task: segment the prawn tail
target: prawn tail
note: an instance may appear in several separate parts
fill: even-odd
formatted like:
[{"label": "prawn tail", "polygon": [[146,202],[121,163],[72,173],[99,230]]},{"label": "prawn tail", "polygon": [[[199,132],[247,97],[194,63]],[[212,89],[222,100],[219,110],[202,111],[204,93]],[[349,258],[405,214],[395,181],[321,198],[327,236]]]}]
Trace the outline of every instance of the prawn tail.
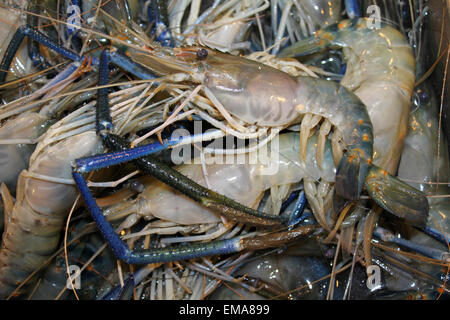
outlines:
[{"label": "prawn tail", "polygon": [[429,204],[425,194],[386,172],[386,171],[378,167],[371,165],[367,174],[366,185],[367,190],[370,196],[379,206],[400,218],[404,218],[406,222],[417,227],[422,228],[426,225],[429,209]]}]

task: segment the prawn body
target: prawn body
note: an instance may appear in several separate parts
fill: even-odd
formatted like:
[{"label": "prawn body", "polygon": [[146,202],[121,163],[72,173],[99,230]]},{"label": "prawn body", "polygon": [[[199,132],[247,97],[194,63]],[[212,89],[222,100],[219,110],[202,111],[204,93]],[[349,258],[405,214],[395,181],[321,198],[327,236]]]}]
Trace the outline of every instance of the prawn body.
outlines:
[{"label": "prawn body", "polygon": [[[299,133],[287,133],[279,136],[279,148],[277,156],[272,153],[268,160],[263,160],[256,154],[246,156],[244,161],[239,165],[237,160],[232,164],[212,164],[207,166],[208,180],[213,190],[249,207],[255,206],[255,201],[261,197],[264,191],[276,186],[300,183],[303,179],[314,180],[322,180],[333,184],[335,175],[335,168],[331,151],[331,144],[327,143],[325,153],[325,160],[321,169],[317,164],[314,145],[317,141],[317,137],[312,137],[308,145],[308,153],[305,163],[299,159]],[[221,221],[212,211],[153,178],[144,178],[143,182],[146,187],[136,200],[138,215],[154,217],[182,224],[214,223]],[[178,171],[203,186],[207,186],[205,177],[199,164],[186,164],[177,167]],[[277,169],[275,174],[265,174],[271,166]],[[125,206],[130,204],[122,204],[119,211],[123,211]],[[257,161],[249,161],[253,156]],[[214,161],[214,156],[209,160]]]},{"label": "prawn body", "polygon": [[[336,194],[350,200],[358,199],[365,183],[368,171],[373,182],[389,178],[371,167],[373,152],[373,136],[371,120],[363,102],[342,85],[323,80],[305,77],[292,77],[285,73],[267,66],[242,58],[199,47],[168,49],[152,44],[153,48],[144,47],[140,50],[133,46],[127,50],[134,63],[144,67],[163,77],[162,81],[197,84],[209,98],[214,97],[233,116],[237,118],[238,127],[243,127],[242,134],[249,132],[252,126],[285,128],[301,121],[301,131],[299,137],[291,141],[300,147],[294,153],[302,158],[300,162],[308,163],[308,154],[316,155],[317,166],[322,170],[330,164],[339,163],[334,181]],[[12,223],[6,226],[3,247],[0,258],[3,266],[0,270],[0,279],[4,284],[5,291],[9,290],[37,265],[30,262],[22,267],[18,261],[32,255],[48,256],[55,248],[55,230],[69,206],[76,196],[76,189],[72,186],[56,186],[51,182],[23,176],[19,186],[23,186],[12,212],[7,216],[18,217],[24,212],[25,221],[34,215],[51,217],[51,227],[36,231],[37,236],[46,238],[45,244],[39,246],[40,250],[31,243],[29,252],[23,249],[36,238],[26,238],[23,234],[32,231],[44,218],[34,220],[30,225]],[[99,140],[91,131],[92,141],[87,148],[79,148],[63,155],[64,166],[58,161],[52,160],[46,165],[35,158],[36,166],[30,165],[29,171],[50,177],[71,178],[68,162],[101,151]],[[123,138],[112,134],[113,128],[106,91],[99,89],[96,117],[97,134],[103,139],[105,146],[111,149],[125,149],[129,146],[122,142]],[[283,175],[280,171],[279,179],[268,180],[249,173],[257,171],[257,166],[232,168],[248,178],[239,178],[252,188],[248,198],[253,198],[276,183],[289,181],[286,177],[295,177],[296,181],[318,179],[307,175],[292,175],[292,171],[299,169],[298,165],[292,165]],[[326,215],[331,207],[331,180],[327,182],[326,201],[314,201],[318,190],[312,190],[310,181],[304,185],[314,212],[320,212],[319,224],[329,229]],[[104,218],[100,210],[95,207],[81,174],[85,173],[82,166],[75,165],[72,174],[87,205],[95,218]],[[165,252],[140,255],[129,254],[120,243],[118,258],[130,263],[149,263],[148,257],[158,259],[158,255],[165,255],[164,259],[181,260],[176,255],[169,256]],[[192,190],[188,196],[217,211],[225,207],[198,194],[189,182],[182,181],[181,175],[173,175],[166,172],[159,175],[175,177],[179,187],[186,185]],[[108,60],[116,51],[101,52],[100,62],[92,62],[100,67],[100,87],[108,80]],[[341,136],[342,148],[347,151],[342,155],[335,149],[340,147],[339,143],[332,144],[332,152],[324,152],[330,148],[325,138],[330,131],[333,124],[334,133]],[[201,254],[223,254],[236,247],[241,248],[241,243],[233,240],[232,247],[228,243],[217,253],[213,244]],[[310,137],[310,131],[322,122],[315,152],[307,152],[308,146],[315,139]],[[383,202],[385,194],[376,188],[367,188],[370,193]],[[159,164],[143,158],[139,162],[151,171]],[[30,28],[23,28],[21,36],[30,35],[39,38]],[[196,246],[183,258],[188,259],[196,257],[195,252],[201,246]],[[81,57],[62,51],[68,58],[78,61]],[[48,199],[56,199],[54,208],[47,206]],[[239,198],[237,200],[252,205],[248,199]],[[33,261],[42,262],[44,258],[33,257]],[[191,221],[206,221],[204,216]],[[212,216],[210,221],[217,222],[217,216]],[[151,214],[156,215],[160,209],[152,210]],[[41,191],[47,195],[39,199]],[[110,229],[101,232],[115,233]],[[121,57],[128,64],[128,57]],[[225,193],[231,187],[219,191]],[[141,211],[144,216],[150,211]],[[21,275],[12,273],[21,271]],[[15,238],[9,242],[10,236]]]},{"label": "prawn body", "polygon": [[[27,168],[29,159],[33,151],[33,147],[28,144],[6,144],[0,145],[0,165],[2,168],[0,175],[0,181],[5,183],[10,190],[16,190],[17,179],[21,171]],[[0,139],[10,138],[19,139],[34,139],[38,137],[45,126],[45,120],[37,112],[28,112],[20,115],[10,121],[6,122],[0,129]]]},{"label": "prawn body", "polygon": [[[374,158],[374,162],[392,173],[396,171],[407,132],[407,126],[412,95],[415,79],[415,65],[414,56],[411,48],[402,34],[392,27],[386,26],[377,32],[367,32],[366,28],[355,27],[357,31],[342,37],[344,43],[352,43],[351,49],[344,49],[348,67],[341,84],[354,92],[366,104],[374,129],[374,147],[377,153]],[[372,47],[367,51],[367,43]],[[350,37],[355,37],[355,32],[357,37],[350,40]]]},{"label": "prawn body", "polygon": [[[258,203],[265,191],[283,185],[295,185],[302,182],[305,193],[314,215],[319,223],[326,229],[330,228],[331,221],[332,199],[336,175],[336,167],[334,163],[331,140],[327,140],[321,165],[317,161],[316,151],[318,139],[317,133],[309,139],[304,162],[299,149],[299,134],[293,132],[280,135],[277,147],[273,149],[269,159],[263,159],[257,154],[246,155],[244,163],[236,161],[231,164],[222,164],[216,163],[207,166],[207,182],[200,164],[188,164],[177,166],[176,170],[202,186],[210,186],[212,190],[232,199],[246,206],[253,207]],[[106,214],[113,216],[122,212],[127,212],[137,215],[129,221],[137,222],[137,217],[143,217],[149,220],[157,218],[183,225],[218,223],[220,219],[214,211],[191,199],[161,182],[148,176],[141,179],[145,188],[135,200],[122,202],[105,210]],[[397,180],[393,177],[385,174],[383,170],[371,167],[368,176],[377,183],[381,180],[385,180],[381,187],[389,190],[383,193],[370,186],[371,180],[366,181],[371,196],[378,202],[386,202],[390,208],[399,209],[394,214],[403,215],[402,205],[407,206],[413,199],[406,197],[404,199],[386,196],[393,190],[389,184]],[[394,188],[400,187],[402,193],[417,198],[417,208],[422,208],[427,202],[420,192],[404,184],[395,184]],[[275,203],[274,208],[280,208],[282,203]],[[279,211],[275,210],[271,213],[276,215]],[[248,161],[253,157],[257,162]],[[398,203],[391,202],[394,198]],[[267,170],[274,167],[277,170]]]},{"label": "prawn body", "polygon": [[355,93],[367,107],[373,125],[374,141],[374,163],[392,173],[396,171],[407,130],[407,126],[412,95],[415,79],[415,62],[413,52],[405,37],[396,29],[382,22],[380,28],[370,27],[368,19],[353,19],[345,20],[318,31],[312,37],[302,40],[280,52],[279,56],[285,57],[304,56],[326,48],[342,48],[347,67],[341,84]]},{"label": "prawn body", "polygon": [[[373,140],[372,125],[366,107],[361,100],[341,85],[328,81],[305,76],[293,77],[286,73],[258,62],[200,47],[190,47],[173,51],[163,48],[155,48],[146,53],[130,50],[130,56],[139,59],[140,64],[160,75],[172,74],[179,80],[203,84],[225,108],[230,113],[246,124],[254,124],[261,127],[273,127],[284,128],[299,122],[309,128],[301,134],[301,151],[305,150],[310,130],[323,118],[330,122],[341,133],[344,147],[348,151],[341,160],[338,155],[341,164],[338,168],[338,183],[337,194],[347,199],[356,200],[361,192],[368,166],[372,160],[373,148]],[[315,116],[319,120],[313,125],[304,120],[305,115]]]},{"label": "prawn body", "polygon": [[[313,212],[320,222],[326,221],[326,215],[330,213],[336,169],[334,163],[330,141],[326,142],[322,166],[318,165],[316,158],[317,135],[311,137],[308,143],[305,162],[299,156],[299,134],[293,132],[280,135],[276,144],[272,148],[273,142],[268,148],[272,150],[269,157],[256,152],[242,156],[235,156],[232,164],[226,164],[220,163],[216,156],[212,156],[207,160],[212,162],[206,169],[208,174],[206,179],[201,164],[186,164],[177,166],[176,170],[197,183],[234,200],[248,207],[255,207],[265,191],[283,185],[295,185],[302,182],[309,187],[305,189],[306,196],[313,205]],[[152,177],[147,176],[139,180],[144,184],[145,188],[135,200],[122,202],[105,210],[106,214],[113,216],[122,212],[132,212],[138,216],[130,220],[136,222],[138,217],[144,217],[147,221],[155,218],[176,223],[180,225],[211,224],[220,223],[220,217],[212,210],[184,195]],[[281,205],[281,199],[273,199],[274,207],[272,214],[276,215]],[[315,181],[319,181],[323,192],[317,193],[310,190],[316,190]]]},{"label": "prawn body", "polygon": [[[27,176],[27,172],[23,171],[19,177],[16,200],[12,212],[5,212],[5,227],[0,254],[0,296],[5,298],[33,271],[49,257],[57,249],[61,229],[67,214],[77,195],[76,186],[53,182]],[[71,178],[70,161],[84,155],[89,155],[102,150],[101,142],[92,130],[69,138],[46,148],[32,159],[28,171],[37,174],[59,178]]]}]

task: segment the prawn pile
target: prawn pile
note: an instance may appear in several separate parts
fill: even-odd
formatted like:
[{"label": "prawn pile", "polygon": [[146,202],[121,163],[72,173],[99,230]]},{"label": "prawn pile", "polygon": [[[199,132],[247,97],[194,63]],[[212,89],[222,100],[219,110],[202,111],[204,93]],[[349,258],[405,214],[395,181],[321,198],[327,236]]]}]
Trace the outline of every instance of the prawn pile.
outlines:
[{"label": "prawn pile", "polygon": [[[448,41],[439,48],[438,61],[428,61],[427,31],[429,8],[427,0],[401,1],[243,0],[125,0],[1,1],[0,6],[0,184],[1,200],[0,299],[376,299],[447,298],[450,289],[447,281],[450,259],[449,149],[441,118],[443,101],[429,80],[434,65],[449,52]],[[383,274],[376,285],[365,284],[374,269]]]}]

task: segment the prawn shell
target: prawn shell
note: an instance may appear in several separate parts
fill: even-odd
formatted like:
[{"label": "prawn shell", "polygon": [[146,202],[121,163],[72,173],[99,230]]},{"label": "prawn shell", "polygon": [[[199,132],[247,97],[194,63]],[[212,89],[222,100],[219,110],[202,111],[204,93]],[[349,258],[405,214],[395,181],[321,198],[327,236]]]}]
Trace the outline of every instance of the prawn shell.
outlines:
[{"label": "prawn shell", "polygon": [[367,189],[372,198],[384,209],[401,218],[403,218],[408,222],[413,225],[421,228],[425,227],[429,210],[428,200],[422,192],[412,187],[406,183],[392,176],[384,170],[374,166],[371,166],[367,175],[366,184]]},{"label": "prawn shell", "polygon": [[[71,162],[76,159],[94,154],[99,153],[103,150],[100,139],[97,136],[94,131],[88,131],[60,142],[47,148],[30,166],[29,171],[36,172],[47,176],[68,179],[72,179],[72,173]],[[73,203],[77,194],[77,190],[75,186],[60,183],[56,183],[33,178],[25,178],[25,197],[33,210],[43,215],[66,215]]]}]

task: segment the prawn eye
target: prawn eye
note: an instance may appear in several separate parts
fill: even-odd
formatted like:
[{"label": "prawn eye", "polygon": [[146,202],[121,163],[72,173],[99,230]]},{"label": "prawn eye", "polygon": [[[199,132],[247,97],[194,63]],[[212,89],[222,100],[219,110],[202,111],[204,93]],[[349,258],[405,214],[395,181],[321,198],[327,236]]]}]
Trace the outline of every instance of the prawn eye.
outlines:
[{"label": "prawn eye", "polygon": [[130,190],[136,193],[142,193],[144,191],[145,187],[141,182],[137,180],[133,180],[130,184]]},{"label": "prawn eye", "polygon": [[429,96],[427,92],[422,90],[419,90],[418,93],[418,97],[419,95],[420,102],[424,103],[428,102],[429,98]]},{"label": "prawn eye", "polygon": [[198,51],[197,49],[197,54],[196,52],[197,58],[201,59],[205,59],[208,55],[208,51],[206,49],[202,48],[201,47]]}]

